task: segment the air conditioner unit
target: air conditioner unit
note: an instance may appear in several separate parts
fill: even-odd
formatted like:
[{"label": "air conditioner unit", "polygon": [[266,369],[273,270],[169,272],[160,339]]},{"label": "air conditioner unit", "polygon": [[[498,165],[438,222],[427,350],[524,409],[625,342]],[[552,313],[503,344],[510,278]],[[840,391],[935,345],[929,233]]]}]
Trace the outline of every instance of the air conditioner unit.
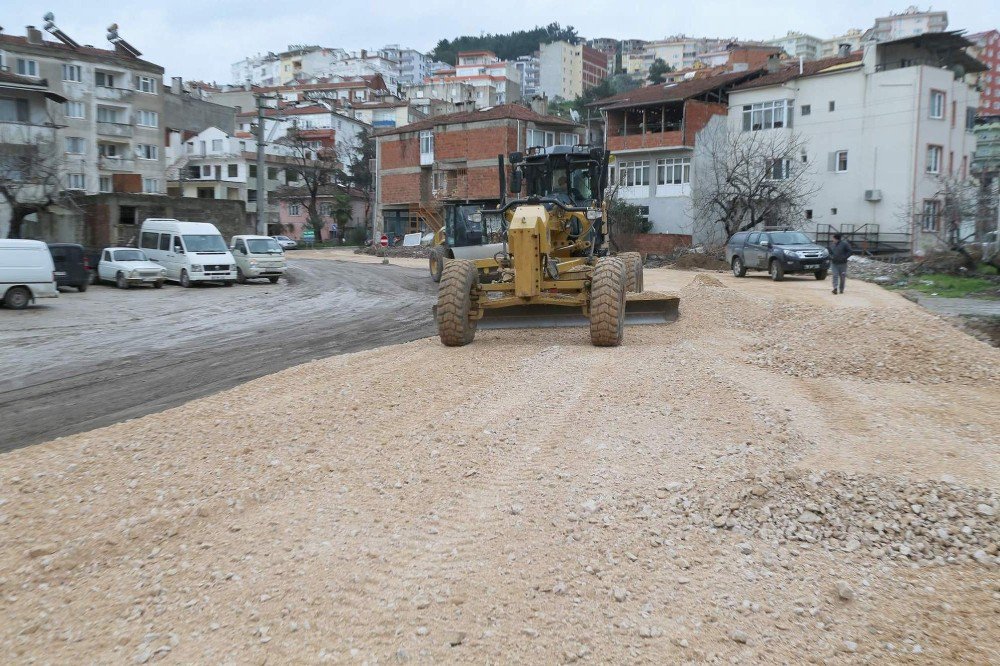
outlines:
[{"label": "air conditioner unit", "polygon": [[882,200],[882,193],[880,189],[872,189],[868,190],[865,190],[864,197],[865,201],[877,202]]}]

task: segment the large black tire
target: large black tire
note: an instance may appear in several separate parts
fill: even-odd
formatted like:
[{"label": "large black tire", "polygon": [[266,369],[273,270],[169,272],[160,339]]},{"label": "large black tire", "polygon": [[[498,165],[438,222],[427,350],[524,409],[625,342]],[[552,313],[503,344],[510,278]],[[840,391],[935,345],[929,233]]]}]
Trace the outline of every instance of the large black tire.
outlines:
[{"label": "large black tire", "polygon": [[443,270],[439,288],[436,314],[439,337],[445,346],[463,346],[473,341],[477,325],[476,313],[479,295],[478,273],[473,261],[455,260],[447,263]]},{"label": "large black tire", "polygon": [[432,248],[429,260],[429,270],[431,278],[434,282],[440,282],[443,273],[445,257],[445,252],[443,247],[440,246]]},{"label": "large black tire", "polygon": [[164,282],[162,280],[158,280],[153,283],[153,287],[156,289],[161,289],[163,286]]},{"label": "large black tire", "polygon": [[118,272],[116,276],[116,284],[117,288],[122,289],[128,289],[129,285],[122,272]]},{"label": "large black tire", "polygon": [[641,254],[637,252],[625,252],[618,255],[622,260],[625,268],[626,291],[630,293],[641,293],[643,290],[643,264]]},{"label": "large black tire", "polygon": [[89,286],[89,275],[87,279],[87,280],[77,285],[78,292],[86,292],[86,291]]},{"label": "large black tire", "polygon": [[243,285],[247,283],[247,279],[245,275],[242,271],[240,267],[237,267],[237,277],[236,281],[240,284]]},{"label": "large black tire", "polygon": [[821,281],[825,280],[828,275],[828,270],[819,270],[814,273],[816,280]]},{"label": "large black tire", "polygon": [[190,278],[186,270],[182,268],[179,278],[179,285],[184,288],[191,288],[191,283]]},{"label": "large black tire", "polygon": [[271,284],[277,284],[279,277],[277,276],[272,276],[268,278]]},{"label": "large black tire", "polygon": [[732,260],[732,270],[735,277],[741,278],[746,276],[746,267],[741,257],[735,255]]},{"label": "large black tire", "polygon": [[4,296],[4,303],[7,308],[18,310],[25,309],[31,301],[31,292],[25,287],[17,286],[9,289]]},{"label": "large black tire", "polygon": [[769,267],[769,275],[773,281],[782,281],[784,277],[784,269],[779,260],[771,260]]},{"label": "large black tire", "polygon": [[619,257],[605,257],[599,259],[593,271],[590,296],[590,328],[592,344],[596,346],[609,347],[620,345],[623,339],[625,312],[626,288],[626,268],[624,263]]}]

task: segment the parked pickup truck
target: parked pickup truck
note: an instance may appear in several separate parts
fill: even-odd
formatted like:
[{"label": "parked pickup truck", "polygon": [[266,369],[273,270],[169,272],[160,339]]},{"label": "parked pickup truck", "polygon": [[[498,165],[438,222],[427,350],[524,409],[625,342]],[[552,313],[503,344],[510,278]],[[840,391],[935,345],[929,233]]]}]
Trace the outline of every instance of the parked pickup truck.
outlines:
[{"label": "parked pickup truck", "polygon": [[726,259],[736,277],[745,277],[747,270],[766,270],[774,281],[781,281],[785,274],[813,273],[817,280],[824,280],[827,276],[830,264],[829,252],[824,248],[814,243],[803,233],[794,231],[777,231],[773,232],[740,232],[733,235],[726,246]]}]

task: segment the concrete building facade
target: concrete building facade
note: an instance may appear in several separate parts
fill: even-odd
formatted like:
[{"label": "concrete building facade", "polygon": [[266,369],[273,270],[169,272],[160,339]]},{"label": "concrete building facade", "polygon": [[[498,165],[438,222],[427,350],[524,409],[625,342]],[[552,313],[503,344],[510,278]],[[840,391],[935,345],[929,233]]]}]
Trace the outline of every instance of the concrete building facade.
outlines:
[{"label": "concrete building facade", "polygon": [[513,63],[518,73],[522,97],[527,100],[540,93],[540,61],[537,55],[531,55],[529,56],[521,56]]},{"label": "concrete building facade", "polygon": [[823,40],[820,48],[819,57],[823,58],[841,55],[841,52],[845,44],[848,52],[852,52],[860,50],[862,46],[863,32],[859,29],[850,29],[842,35],[836,36]]},{"label": "concrete building facade", "polygon": [[915,6],[910,6],[905,11],[876,19],[873,27],[869,29],[863,37],[863,41],[891,41],[927,33],[944,32],[948,26],[947,11],[921,11]]},{"label": "concrete building facade", "polygon": [[823,47],[823,41],[816,37],[800,32],[790,31],[783,37],[777,37],[766,41],[765,44],[781,48],[790,56],[797,59],[801,58],[805,60],[814,60],[819,57]]},{"label": "concrete building facade", "polygon": [[396,63],[395,75],[399,85],[404,86],[412,85],[421,83],[425,77],[431,75],[431,59],[426,55],[414,49],[394,44],[390,44],[379,49],[378,55],[389,61]]},{"label": "concrete building facade", "polygon": [[539,91],[551,99],[573,100],[585,91],[601,82],[608,76],[607,57],[601,52],[582,43],[574,44],[564,41],[540,44],[539,55]]}]

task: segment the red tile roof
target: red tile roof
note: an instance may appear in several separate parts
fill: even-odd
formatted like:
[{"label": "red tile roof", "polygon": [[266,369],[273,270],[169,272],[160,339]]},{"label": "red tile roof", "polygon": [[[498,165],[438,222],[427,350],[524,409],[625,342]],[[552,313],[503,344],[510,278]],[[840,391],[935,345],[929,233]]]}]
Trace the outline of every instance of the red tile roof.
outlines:
[{"label": "red tile roof", "polygon": [[103,58],[113,58],[123,62],[137,63],[152,71],[163,74],[164,68],[148,61],[120,54],[112,49],[100,49],[89,46],[80,46],[75,48],[63,43],[43,40],[41,44],[30,43],[26,37],[4,34],[0,34],[0,47],[6,44],[18,47],[41,49],[51,49],[65,52],[59,55],[70,58],[72,54]]},{"label": "red tile roof", "polygon": [[730,88],[760,75],[764,70],[753,70],[744,72],[735,72],[684,81],[671,84],[657,84],[632,90],[594,102],[591,106],[596,106],[604,110],[643,106],[684,100],[701,95],[718,88]]},{"label": "red tile roof", "polygon": [[576,128],[582,126],[572,121],[555,116],[539,114],[526,107],[516,104],[507,104],[474,111],[466,111],[436,116],[397,128],[389,128],[376,132],[375,136],[381,136],[426,130],[443,125],[482,122],[507,119],[534,122],[541,125],[552,125]]},{"label": "red tile roof", "polygon": [[800,74],[800,64],[797,60],[785,64],[782,69],[736,86],[734,90],[744,90],[782,84],[801,77],[817,75],[830,68],[853,63],[860,64],[862,59],[862,52],[855,52],[845,56],[835,56],[801,63],[802,70]]}]

